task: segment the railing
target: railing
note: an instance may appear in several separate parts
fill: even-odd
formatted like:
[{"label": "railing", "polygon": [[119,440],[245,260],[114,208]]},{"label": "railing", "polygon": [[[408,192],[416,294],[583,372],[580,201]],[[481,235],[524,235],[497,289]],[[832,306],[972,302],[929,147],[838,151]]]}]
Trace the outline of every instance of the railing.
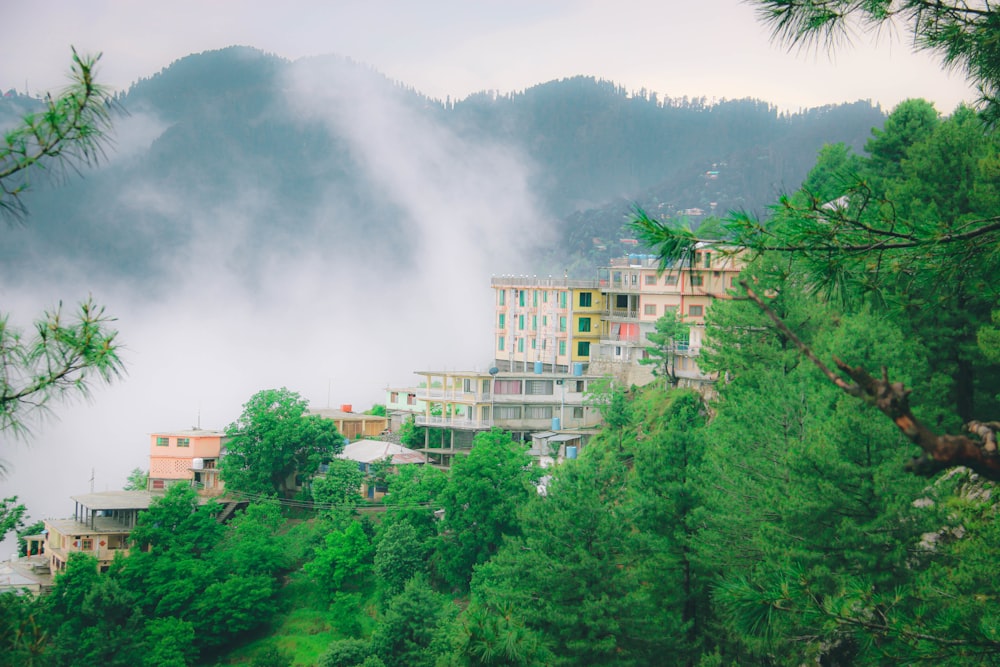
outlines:
[{"label": "railing", "polygon": [[552,277],[540,278],[536,276],[495,276],[490,279],[492,287],[533,287],[562,288],[583,288],[598,289],[598,280],[593,280],[558,278]]},{"label": "railing", "polygon": [[638,320],[639,316],[638,308],[607,308],[602,311],[602,315],[609,318]]},{"label": "railing", "polygon": [[477,430],[484,429],[490,429],[494,424],[490,421],[463,419],[435,416],[417,416],[414,423],[418,426],[446,428],[471,429]]}]

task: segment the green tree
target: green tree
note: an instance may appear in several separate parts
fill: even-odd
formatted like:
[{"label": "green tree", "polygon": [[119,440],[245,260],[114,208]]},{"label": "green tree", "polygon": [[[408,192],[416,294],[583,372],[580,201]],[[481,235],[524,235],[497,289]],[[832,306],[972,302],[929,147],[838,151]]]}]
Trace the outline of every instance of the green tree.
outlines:
[{"label": "green tree", "polygon": [[284,388],[265,390],[257,393],[244,405],[242,415],[225,429],[229,438],[226,456],[222,458],[220,468],[227,487],[235,491],[253,494],[288,496],[295,485],[295,476],[307,478],[318,470],[320,463],[331,460],[342,448],[342,440],[333,421],[317,416],[305,414],[308,403],[296,393]]},{"label": "green tree", "polygon": [[416,529],[409,522],[396,522],[380,533],[374,556],[373,570],[384,596],[391,598],[402,591],[407,581],[418,573],[425,573],[430,549],[426,543],[420,541]]},{"label": "green tree", "polygon": [[89,298],[81,304],[77,313],[69,318],[65,316],[61,306],[47,312],[34,323],[35,334],[29,337],[11,323],[8,316],[0,314],[0,431],[9,430],[16,434],[25,432],[27,419],[36,412],[45,410],[54,399],[73,394],[86,396],[94,379],[109,383],[120,376],[124,368],[118,354],[117,332],[108,326],[114,320],[105,314],[103,308]]},{"label": "green tree", "polygon": [[17,495],[0,500],[0,541],[10,532],[18,530],[24,526],[23,519],[27,511],[26,506],[17,502]]},{"label": "green tree", "polygon": [[445,513],[439,525],[441,539],[438,543],[437,570],[456,589],[467,589],[474,567],[487,561],[499,548],[504,536],[518,534],[519,528],[516,514],[519,507],[535,493],[534,482],[539,476],[524,446],[514,442],[509,433],[497,428],[475,435],[469,456],[456,458],[447,485],[440,495],[440,501]]},{"label": "green tree", "polygon": [[359,521],[349,521],[342,529],[333,530],[326,534],[323,545],[318,548],[312,560],[304,564],[303,571],[323,590],[331,597],[337,592],[349,586],[356,588],[361,580],[370,573],[374,551],[370,539]]},{"label": "green tree", "polygon": [[140,468],[134,468],[129,474],[127,478],[126,483],[123,489],[129,491],[139,490],[144,491],[148,489],[148,480],[149,476],[147,471],[145,471]]},{"label": "green tree", "polygon": [[361,500],[360,490],[366,476],[360,469],[357,462],[344,459],[334,459],[329,462],[327,471],[322,475],[315,477],[311,484],[311,491],[314,502],[325,505],[353,507]]},{"label": "green tree", "polygon": [[682,322],[676,310],[669,310],[655,322],[655,331],[647,334],[648,339],[652,345],[645,348],[649,356],[640,360],[640,364],[647,365],[654,365],[653,372],[655,376],[660,377],[672,387],[676,387],[679,381],[676,371],[676,360],[680,346],[688,344],[689,326]]},{"label": "green tree", "polygon": [[1000,48],[994,39],[1000,23],[1000,12],[988,3],[959,0],[876,0],[861,2],[854,0],[755,0],[760,18],[772,27],[774,37],[793,45],[819,40],[831,46],[850,35],[854,24],[870,31],[878,31],[887,24],[902,25],[911,36],[915,49],[931,51],[940,57],[946,67],[960,69],[977,87],[990,115],[995,115],[1000,91]]},{"label": "green tree", "polygon": [[[35,335],[27,336],[11,323],[8,315],[0,314],[0,429],[22,434],[26,431],[28,419],[37,412],[46,410],[54,399],[71,395],[86,396],[93,381],[111,382],[123,372],[116,332],[109,326],[114,320],[92,299],[86,299],[74,315],[66,317],[61,304],[34,322]],[[99,57],[81,57],[73,50],[72,83],[60,96],[46,98],[43,111],[27,115],[19,124],[5,133],[0,141],[0,213],[19,217],[26,213],[21,196],[31,185],[31,175],[41,172],[55,173],[96,163],[102,156],[110,123],[110,93],[94,80],[94,69]]]},{"label": "green tree", "polygon": [[372,652],[378,656],[387,667],[432,667],[444,649],[442,632],[457,611],[446,598],[433,590],[425,577],[418,575],[409,580],[402,592],[391,601],[386,612],[379,617],[371,639]]}]

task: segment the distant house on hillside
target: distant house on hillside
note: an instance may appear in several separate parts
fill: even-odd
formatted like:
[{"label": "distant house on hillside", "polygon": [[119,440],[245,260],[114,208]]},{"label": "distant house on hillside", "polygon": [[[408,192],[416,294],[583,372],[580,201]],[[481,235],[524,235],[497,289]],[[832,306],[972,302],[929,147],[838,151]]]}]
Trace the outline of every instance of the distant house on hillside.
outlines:
[{"label": "distant house on hillside", "polygon": [[79,495],[70,497],[76,503],[72,519],[45,519],[45,542],[43,552],[48,555],[51,572],[55,574],[64,570],[70,554],[74,552],[85,552],[97,558],[99,570],[105,571],[111,563],[116,553],[127,554],[128,536],[136,524],[139,512],[148,509],[152,500],[160,495],[147,491],[109,491]]},{"label": "distant house on hillside", "polygon": [[386,417],[352,412],[352,405],[346,404],[337,409],[330,408],[312,409],[308,411],[306,415],[315,415],[334,421],[338,431],[341,435],[350,440],[375,437],[383,433],[389,427],[389,419]]},{"label": "distant house on hillside", "polygon": [[185,481],[192,484],[202,495],[213,496],[220,495],[224,489],[224,484],[219,476],[219,461],[222,455],[227,437],[223,431],[192,429],[189,430],[160,432],[150,434],[150,466],[148,490],[162,490],[174,483]]},{"label": "distant house on hillside", "polygon": [[[371,472],[371,465],[376,462],[389,459],[391,466],[395,467],[400,465],[427,464],[427,457],[420,452],[395,444],[387,442],[370,440],[361,440],[346,445],[344,449],[337,457],[357,462],[361,471],[366,473]],[[387,491],[385,487],[370,485],[367,481],[362,484],[361,492],[363,496],[372,500],[380,500]]]}]

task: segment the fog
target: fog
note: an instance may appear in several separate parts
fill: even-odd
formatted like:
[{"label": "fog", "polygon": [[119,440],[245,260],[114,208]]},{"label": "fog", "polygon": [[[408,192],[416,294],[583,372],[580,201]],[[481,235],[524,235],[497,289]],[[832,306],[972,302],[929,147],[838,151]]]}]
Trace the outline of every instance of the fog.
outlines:
[{"label": "fog", "polygon": [[[249,220],[267,209],[268,192],[252,187],[252,174],[220,200],[192,202],[148,182],[117,192],[117,206],[194,210],[194,234],[183,248],[152,249],[159,267],[170,267],[157,284],[100,278],[69,263],[43,262],[0,285],[1,309],[22,327],[61,300],[68,307],[92,294],[116,320],[127,374],[110,386],[95,386],[89,399],[54,403],[51,415],[31,423],[31,433],[23,439],[0,433],[0,457],[8,463],[7,477],[0,481],[2,497],[17,495],[28,507],[28,521],[72,514],[71,494],[122,488],[130,469],[147,469],[150,432],[200,427],[222,429],[239,415],[243,403],[259,390],[282,386],[298,392],[317,408],[351,403],[358,412],[384,400],[386,387],[415,384],[414,370],[487,368],[492,362],[493,309],[490,275],[521,272],[526,251],[549,240],[546,223],[531,193],[532,167],[525,158],[502,146],[472,145],[405,107],[391,89],[375,87],[346,70],[318,60],[298,63],[287,82],[288,113],[319,120],[331,132],[348,137],[351,149],[390,202],[403,212],[401,239],[366,240],[361,232],[318,245],[307,233],[298,244],[271,249],[256,243]],[[139,112],[120,120],[113,161],[141,153],[166,126]],[[338,213],[337,191],[333,188],[310,222],[319,236]],[[381,244],[401,244],[410,249],[409,261],[396,261],[379,252]],[[0,556],[14,552],[13,539],[7,538]],[[353,105],[336,104],[337,95],[360,101]]]}]

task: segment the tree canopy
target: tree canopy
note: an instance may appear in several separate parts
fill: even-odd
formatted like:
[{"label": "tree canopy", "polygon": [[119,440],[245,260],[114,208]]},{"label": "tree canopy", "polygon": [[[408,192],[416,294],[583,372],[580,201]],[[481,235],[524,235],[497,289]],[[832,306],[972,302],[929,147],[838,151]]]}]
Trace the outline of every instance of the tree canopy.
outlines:
[{"label": "tree canopy", "polygon": [[331,460],[343,447],[343,440],[332,421],[316,415],[305,415],[309,403],[298,394],[285,388],[259,391],[245,404],[239,418],[227,427],[226,432],[228,439],[225,453],[219,466],[228,489],[250,494],[288,496],[296,486],[296,476],[302,481],[315,473],[321,463]]}]

